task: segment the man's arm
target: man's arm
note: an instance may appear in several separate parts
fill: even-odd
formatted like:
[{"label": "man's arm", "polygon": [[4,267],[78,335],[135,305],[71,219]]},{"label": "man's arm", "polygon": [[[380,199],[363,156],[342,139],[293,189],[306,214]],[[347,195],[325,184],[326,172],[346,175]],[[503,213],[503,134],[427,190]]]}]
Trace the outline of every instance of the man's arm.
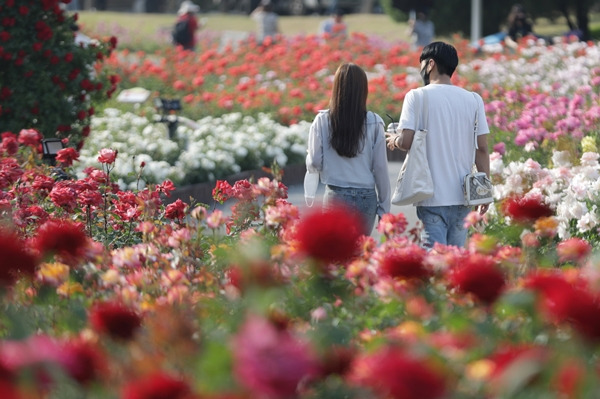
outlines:
[{"label": "man's arm", "polygon": [[488,177],[490,176],[490,171],[489,152],[487,138],[487,134],[477,135],[477,145],[478,147],[476,151],[475,162],[477,169],[477,171],[481,172],[485,172]]},{"label": "man's arm", "polygon": [[[477,148],[475,156],[475,162],[478,172],[484,172],[490,178],[490,171],[489,152],[487,138],[487,134],[477,135]],[[489,204],[482,204],[477,207],[477,209],[481,215],[485,214],[489,208]]]}]

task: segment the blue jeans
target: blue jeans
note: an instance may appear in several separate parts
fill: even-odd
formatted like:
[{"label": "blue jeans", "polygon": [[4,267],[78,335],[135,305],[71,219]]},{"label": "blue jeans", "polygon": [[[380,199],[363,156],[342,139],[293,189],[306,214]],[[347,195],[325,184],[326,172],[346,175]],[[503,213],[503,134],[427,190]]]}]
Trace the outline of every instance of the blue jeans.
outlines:
[{"label": "blue jeans", "polygon": [[432,248],[435,242],[445,245],[450,245],[460,247],[464,247],[467,236],[467,230],[464,226],[464,220],[467,215],[471,211],[471,207],[459,205],[453,206],[435,206],[429,207],[421,206],[417,206],[417,216],[424,226],[425,233],[424,236],[424,246],[427,248]]},{"label": "blue jeans", "polygon": [[340,201],[345,203],[360,214],[363,220],[363,234],[370,235],[373,229],[377,212],[378,203],[376,189],[354,188],[350,188],[326,185],[324,197],[324,208],[332,207],[336,202]]}]

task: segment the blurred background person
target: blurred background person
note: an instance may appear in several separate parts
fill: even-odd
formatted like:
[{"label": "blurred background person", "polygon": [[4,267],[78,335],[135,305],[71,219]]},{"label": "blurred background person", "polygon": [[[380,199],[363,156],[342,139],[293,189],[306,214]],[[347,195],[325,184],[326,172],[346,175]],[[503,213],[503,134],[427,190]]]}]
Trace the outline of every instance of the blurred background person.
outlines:
[{"label": "blurred background person", "polygon": [[553,39],[534,33],[533,26],[534,22],[521,4],[514,4],[507,18],[507,34],[505,38],[505,44],[515,50],[518,46],[518,41],[525,37],[530,36],[534,37],[537,39],[543,39],[546,44],[551,44]]},{"label": "blurred background person", "polygon": [[251,14],[252,19],[256,20],[258,29],[257,36],[257,40],[259,44],[269,44],[275,41],[276,37],[280,32],[278,22],[278,15],[274,12],[272,4],[270,0],[263,0],[260,4]]},{"label": "blurred background person", "polygon": [[347,37],[347,27],[343,19],[344,15],[342,9],[337,9],[332,12],[331,17],[321,23],[320,28],[320,35],[325,38],[341,38],[343,39]]},{"label": "blurred background person", "polygon": [[413,48],[418,48],[423,47],[433,42],[435,34],[435,26],[428,16],[428,11],[425,9],[418,9],[415,14],[409,17],[408,26],[408,32],[412,39]]},{"label": "blurred background person", "polygon": [[173,32],[173,41],[174,45],[182,47],[187,50],[194,50],[196,45],[196,39],[195,35],[197,30],[201,28],[201,25],[198,21],[196,14],[200,11],[200,7],[191,1],[186,0],[181,3],[178,13],[178,17]]}]

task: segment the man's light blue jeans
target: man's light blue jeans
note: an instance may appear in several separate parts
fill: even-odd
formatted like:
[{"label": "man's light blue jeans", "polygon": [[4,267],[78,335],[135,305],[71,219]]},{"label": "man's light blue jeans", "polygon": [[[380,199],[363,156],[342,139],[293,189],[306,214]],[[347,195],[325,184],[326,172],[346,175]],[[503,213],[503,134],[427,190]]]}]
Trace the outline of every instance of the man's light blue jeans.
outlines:
[{"label": "man's light blue jeans", "polygon": [[431,249],[435,242],[445,245],[450,245],[460,247],[464,247],[467,236],[467,230],[464,226],[464,219],[472,209],[471,207],[460,205],[452,206],[435,206],[429,207],[421,206],[417,206],[417,216],[424,226],[425,233],[424,236],[424,247]]},{"label": "man's light blue jeans", "polygon": [[332,206],[338,201],[342,201],[354,209],[362,216],[363,222],[363,234],[370,235],[374,226],[377,213],[378,203],[376,189],[337,187],[339,186],[326,185],[324,197],[324,208]]}]

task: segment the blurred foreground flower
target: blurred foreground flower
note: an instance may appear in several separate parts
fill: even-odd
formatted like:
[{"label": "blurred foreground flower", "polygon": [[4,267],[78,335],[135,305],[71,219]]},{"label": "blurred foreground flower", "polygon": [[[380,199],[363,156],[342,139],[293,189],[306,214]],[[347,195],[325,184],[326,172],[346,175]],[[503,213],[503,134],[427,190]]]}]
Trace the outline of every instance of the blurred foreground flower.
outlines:
[{"label": "blurred foreground flower", "polygon": [[462,258],[449,273],[450,284],[456,287],[462,292],[472,294],[480,301],[488,305],[492,304],[501,294],[505,286],[505,281],[506,277],[495,263],[494,259],[488,256],[477,254],[472,254]]},{"label": "blurred foreground flower", "polygon": [[122,399],[189,399],[193,398],[190,386],[183,380],[162,372],[155,372],[135,380],[128,383],[123,390]]},{"label": "blurred foreground flower", "polygon": [[332,209],[322,209],[315,210],[301,218],[296,231],[296,238],[300,252],[317,260],[327,263],[344,263],[355,256],[359,248],[362,222],[360,217],[343,205],[339,205]]},{"label": "blurred foreground flower", "polygon": [[0,285],[10,285],[16,281],[21,275],[28,276],[33,276],[37,263],[37,258],[27,249],[28,245],[15,234],[5,229],[0,229]]},{"label": "blurred foreground flower", "polygon": [[366,353],[359,356],[355,359],[349,377],[350,381],[361,386],[370,388],[379,394],[381,398],[392,399],[433,399],[442,398],[446,390],[444,378],[424,361],[413,356],[401,348],[390,346],[385,346],[372,353]]},{"label": "blurred foreground flower", "polygon": [[97,303],[91,308],[89,317],[91,325],[96,331],[107,334],[114,338],[125,340],[132,339],[136,331],[141,325],[142,318],[133,310],[121,303],[115,301],[111,302],[103,302]]},{"label": "blurred foreground flower", "polygon": [[531,194],[522,197],[514,196],[507,198],[502,204],[501,209],[503,213],[511,218],[518,223],[530,223],[534,222],[539,218],[552,216],[555,212],[544,201],[541,195]]},{"label": "blurred foreground flower", "polygon": [[274,399],[285,399],[295,397],[300,381],[316,376],[319,372],[319,367],[316,359],[309,344],[297,338],[289,331],[281,326],[277,326],[265,319],[257,316],[250,316],[235,337],[233,343],[234,372],[238,380],[258,397],[264,397]]}]

